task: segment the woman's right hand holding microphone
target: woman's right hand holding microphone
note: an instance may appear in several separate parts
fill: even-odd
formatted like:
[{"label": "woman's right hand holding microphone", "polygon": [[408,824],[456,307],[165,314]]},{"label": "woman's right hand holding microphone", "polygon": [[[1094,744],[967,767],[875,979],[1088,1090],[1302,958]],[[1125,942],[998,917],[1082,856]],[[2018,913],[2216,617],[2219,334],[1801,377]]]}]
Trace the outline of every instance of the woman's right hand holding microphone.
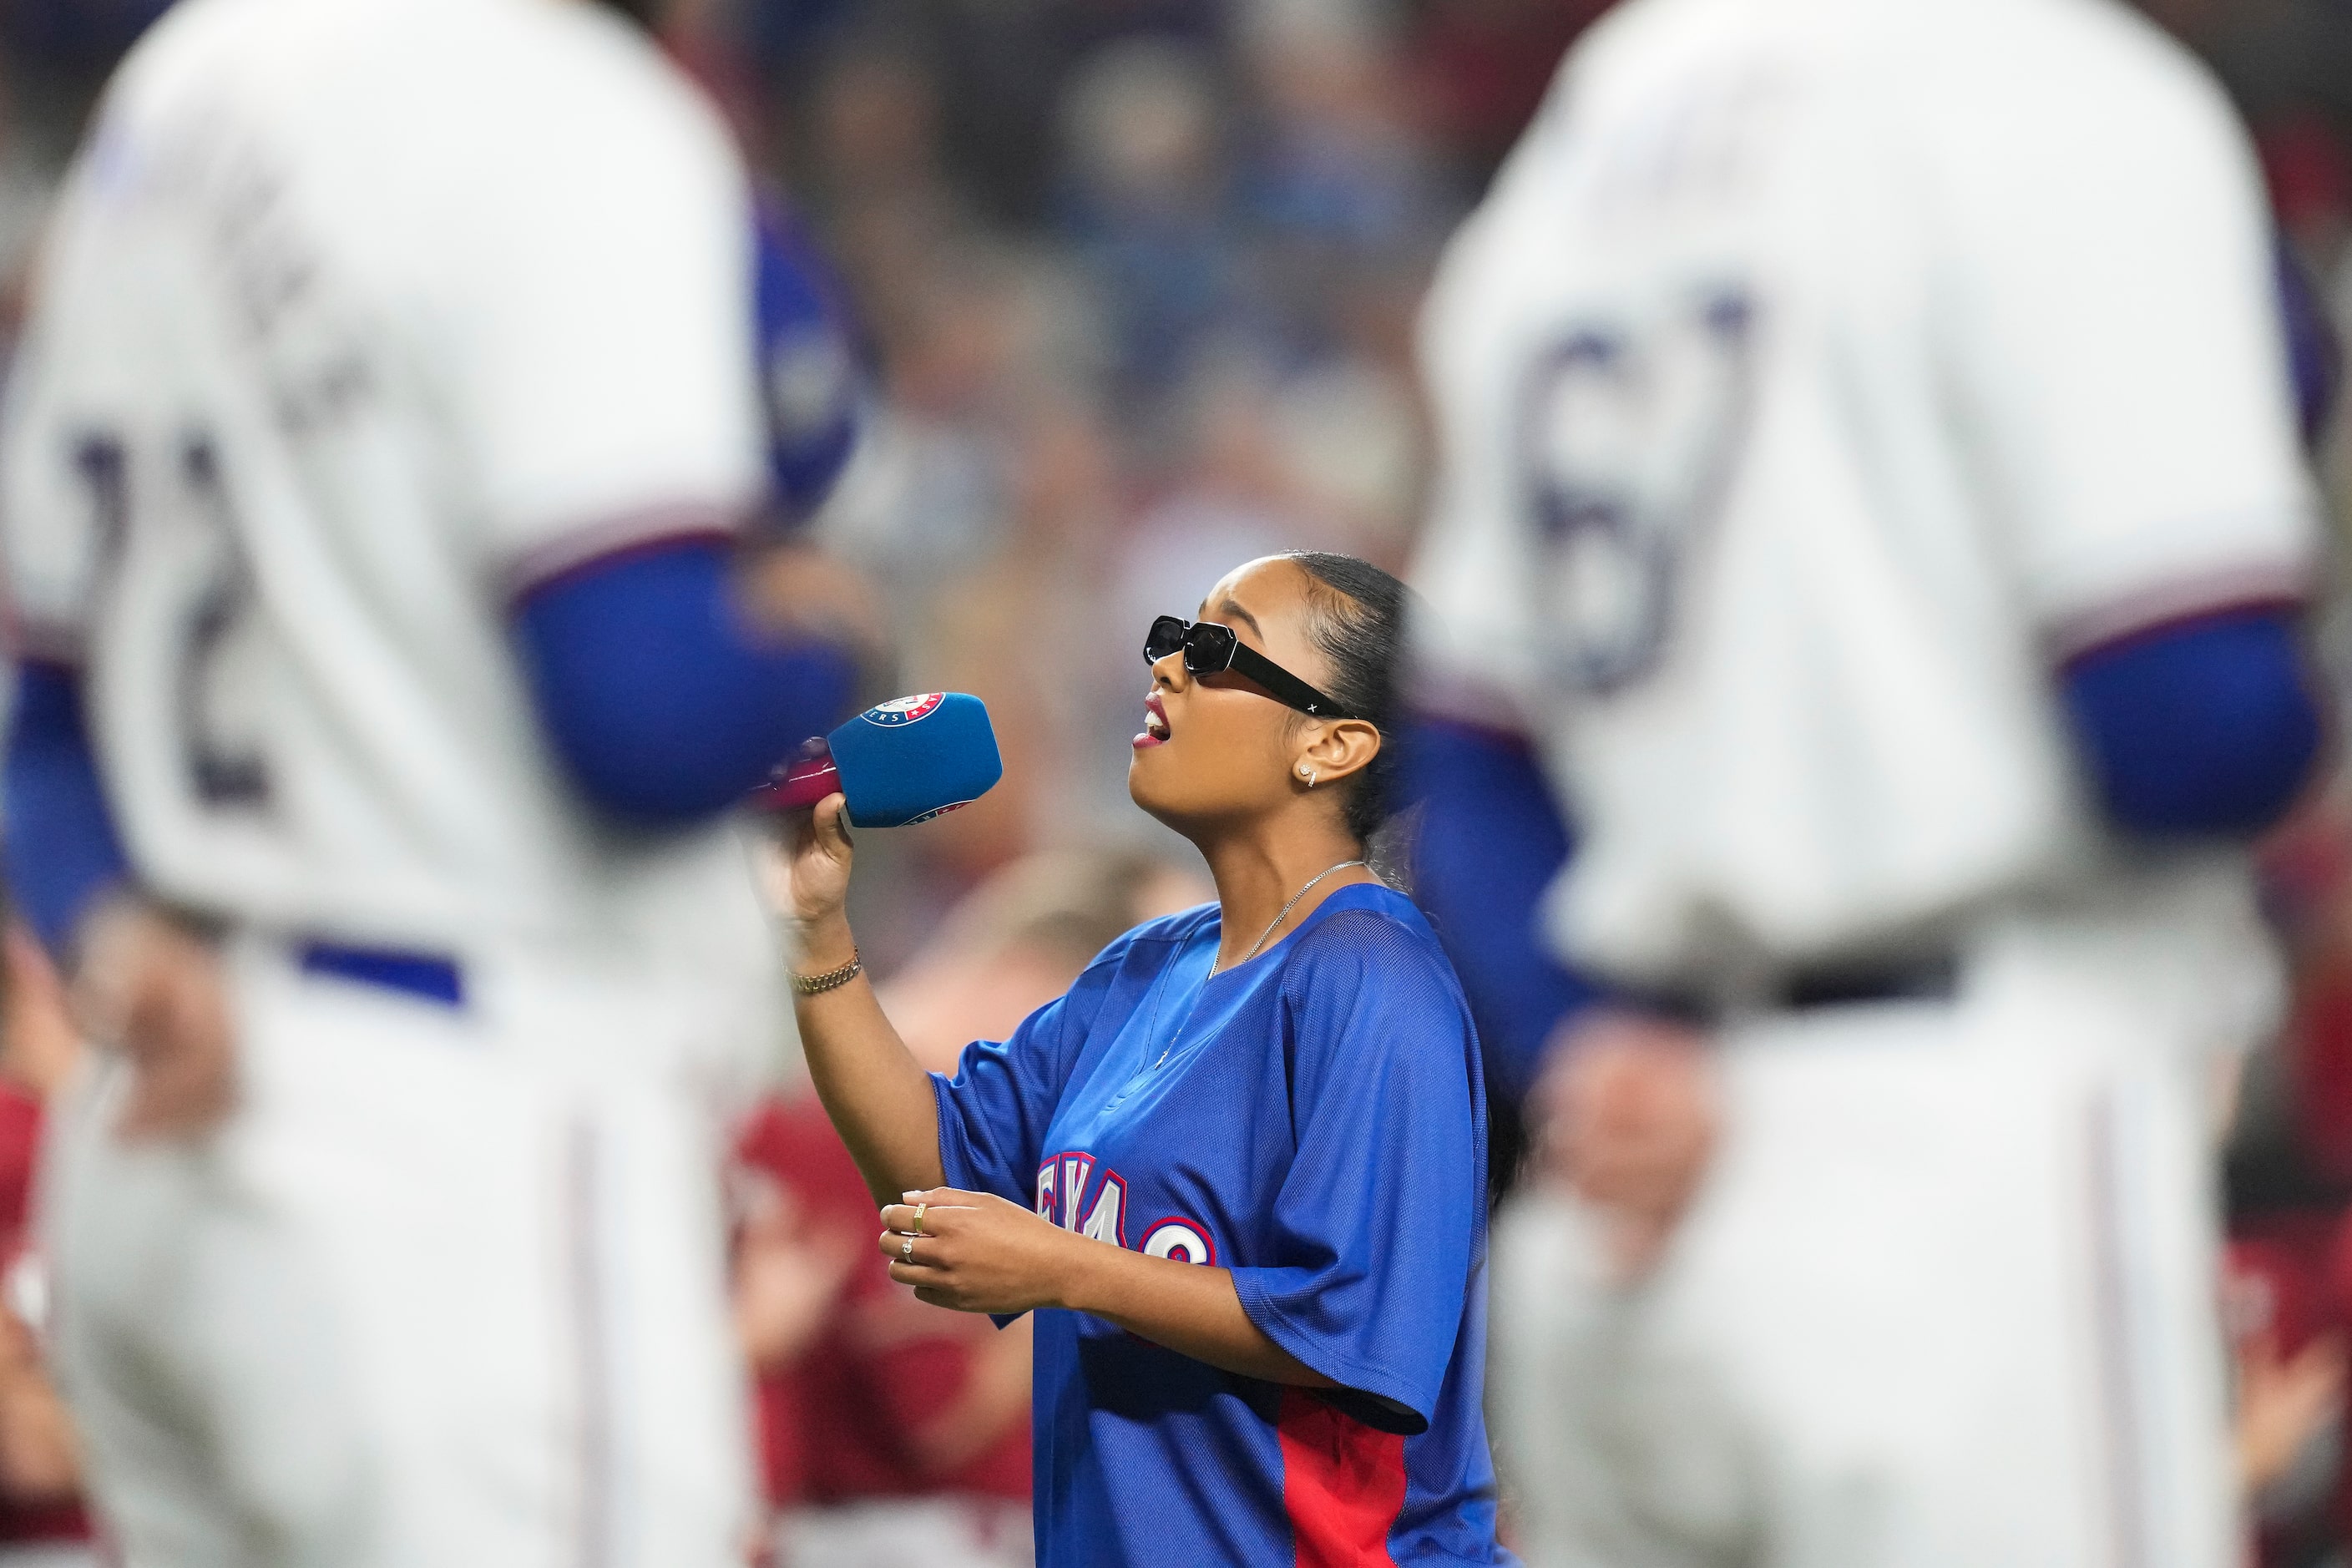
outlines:
[{"label": "woman's right hand holding microphone", "polygon": [[842,795],[836,793],[824,798],[805,814],[796,814],[766,859],[767,891],[777,911],[795,927],[807,967],[824,970],[849,960],[855,948],[844,912],[854,850]]}]

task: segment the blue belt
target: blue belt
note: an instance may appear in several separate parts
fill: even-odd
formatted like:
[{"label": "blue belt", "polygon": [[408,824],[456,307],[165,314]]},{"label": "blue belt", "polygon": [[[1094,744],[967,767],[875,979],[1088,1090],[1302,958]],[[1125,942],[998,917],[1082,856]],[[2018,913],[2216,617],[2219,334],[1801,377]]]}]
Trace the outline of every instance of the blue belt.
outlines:
[{"label": "blue belt", "polygon": [[330,977],[397,992],[444,1006],[461,1007],[465,1001],[464,972],[456,961],[442,954],[362,947],[314,940],[297,942],[295,951],[303,973]]}]

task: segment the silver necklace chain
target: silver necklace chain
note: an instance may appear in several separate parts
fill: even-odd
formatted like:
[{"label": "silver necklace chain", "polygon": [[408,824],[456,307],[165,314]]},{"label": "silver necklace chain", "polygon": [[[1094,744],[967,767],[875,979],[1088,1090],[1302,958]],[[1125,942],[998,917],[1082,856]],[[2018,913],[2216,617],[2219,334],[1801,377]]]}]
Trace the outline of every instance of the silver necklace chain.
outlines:
[{"label": "silver necklace chain", "polygon": [[[1360,858],[1340,862],[1328,868],[1307,882],[1286,902],[1252,946],[1234,964],[1245,963],[1256,955],[1275,931],[1305,895],[1325,879],[1341,869],[1366,865],[1367,861]],[[1152,1066],[1155,1072],[1168,1059],[1197,1009],[1199,999],[1197,993],[1192,1005]],[[1167,971],[1162,971],[1162,986],[1155,989],[1152,1016],[1147,1034],[1156,1031],[1156,1021]],[[1219,966],[1213,962],[1205,979],[1213,978],[1221,972]]]},{"label": "silver necklace chain", "polygon": [[[1360,858],[1343,861],[1328,868],[1307,882],[1286,902],[1252,946],[1235,963],[1244,963],[1255,957],[1274,932],[1305,895],[1322,880],[1337,871],[1349,868],[1365,866],[1366,861]],[[1208,976],[1213,978],[1221,971],[1213,962]]]}]

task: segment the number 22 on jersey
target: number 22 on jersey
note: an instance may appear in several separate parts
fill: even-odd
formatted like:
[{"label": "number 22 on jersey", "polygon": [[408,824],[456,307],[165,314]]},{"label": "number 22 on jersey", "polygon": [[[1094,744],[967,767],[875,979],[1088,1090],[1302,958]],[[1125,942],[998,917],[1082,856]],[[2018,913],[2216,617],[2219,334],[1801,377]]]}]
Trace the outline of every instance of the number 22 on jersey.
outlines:
[{"label": "number 22 on jersey", "polygon": [[182,777],[191,799],[205,808],[254,810],[268,806],[272,793],[269,770],[251,735],[239,735],[234,706],[238,664],[250,658],[255,581],[214,438],[193,429],[175,443],[138,449],[114,431],[88,431],[72,444],[71,462],[88,490],[97,531],[102,594],[121,591],[122,570],[136,529],[141,548],[160,556],[162,589],[179,599],[169,620],[175,641],[164,658],[173,681]]}]

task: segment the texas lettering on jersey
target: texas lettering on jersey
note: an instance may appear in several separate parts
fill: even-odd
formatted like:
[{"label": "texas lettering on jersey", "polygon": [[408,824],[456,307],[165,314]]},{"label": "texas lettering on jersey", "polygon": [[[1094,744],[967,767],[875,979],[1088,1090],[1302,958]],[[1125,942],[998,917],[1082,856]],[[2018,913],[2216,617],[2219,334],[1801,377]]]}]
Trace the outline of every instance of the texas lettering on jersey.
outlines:
[{"label": "texas lettering on jersey", "polygon": [[[1081,1152],[1066,1152],[1049,1158],[1037,1168],[1034,1211],[1052,1224],[1093,1238],[1125,1247],[1129,1184],[1108,1165],[1097,1170],[1094,1156]],[[1143,1229],[1139,1250],[1149,1256],[1213,1266],[1216,1253],[1206,1226],[1175,1215],[1155,1221]]]}]

